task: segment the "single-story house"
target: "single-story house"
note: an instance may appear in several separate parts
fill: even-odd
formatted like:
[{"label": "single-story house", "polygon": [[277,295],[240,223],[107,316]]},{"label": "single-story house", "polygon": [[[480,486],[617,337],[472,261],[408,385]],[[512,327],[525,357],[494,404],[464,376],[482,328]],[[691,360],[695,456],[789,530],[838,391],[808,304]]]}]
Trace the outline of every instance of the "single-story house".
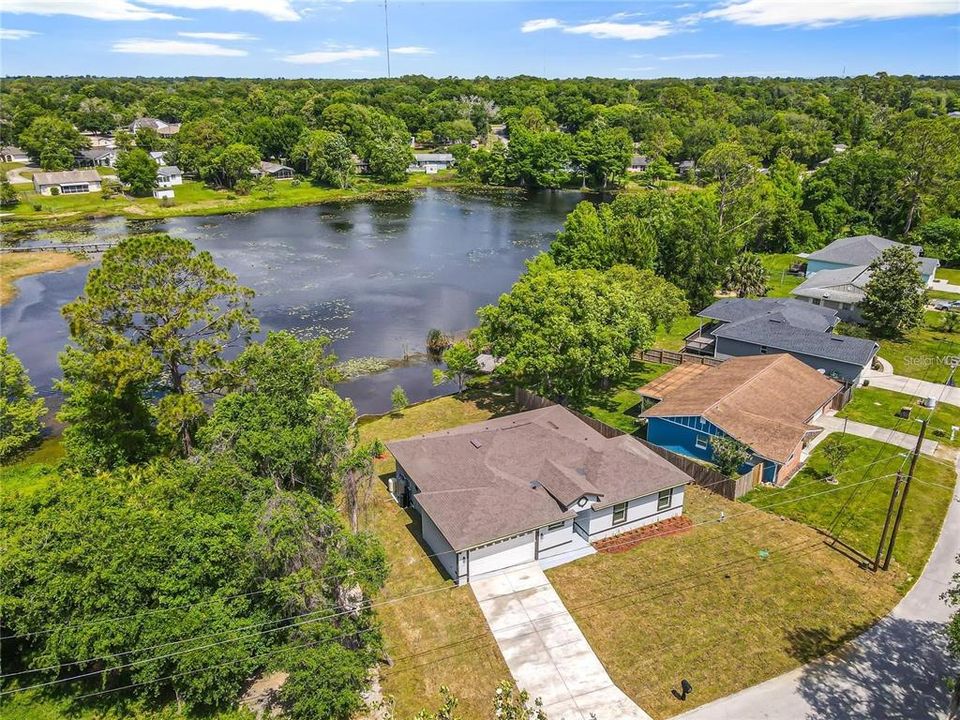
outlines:
[{"label": "single-story house", "polygon": [[836,310],[840,319],[846,322],[858,323],[862,321],[858,305],[864,298],[866,285],[870,277],[870,272],[866,266],[856,266],[829,270],[821,270],[807,277],[805,281],[790,292],[797,300]]},{"label": "single-story house", "polygon": [[160,166],[157,170],[157,185],[162,188],[168,188],[177,185],[182,185],[183,179],[181,170],[176,166]]},{"label": "single-story house", "polygon": [[646,170],[650,163],[650,159],[645,155],[633,155],[629,165],[627,171],[631,173],[638,173],[646,171]]},{"label": "single-story house", "polygon": [[180,127],[180,123],[168,123],[156,118],[142,117],[134,120],[128,127],[129,131],[133,133],[140,129],[151,129],[156,131],[158,135],[165,137],[169,137],[179,132]]},{"label": "single-story house", "polygon": [[[800,254],[806,261],[807,265],[806,273],[807,277],[823,270],[831,270],[856,267],[866,267],[885,250],[891,247],[903,246],[903,244],[876,235],[864,235],[837,239],[816,252]],[[929,285],[940,263],[938,259],[924,256],[922,247],[911,244],[910,249],[917,258],[923,281]]]},{"label": "single-story house", "polygon": [[454,156],[449,153],[414,153],[414,162],[408,167],[407,172],[424,172],[428,174],[435,174],[441,170],[446,170],[453,166],[455,162]]},{"label": "single-story house", "polygon": [[42,172],[33,174],[33,183],[35,191],[41,195],[48,195],[57,194],[74,194],[94,192],[102,189],[101,178],[97,171],[88,169],[57,172]]},{"label": "single-story house", "polygon": [[586,549],[594,541],[682,514],[685,487],[690,477],[627,434],[607,439],[563,406],[550,406],[386,444],[397,461],[397,476],[390,481],[390,491],[400,505],[420,515],[422,539],[441,566],[458,584],[515,565]]},{"label": "single-story house", "polygon": [[152,192],[154,198],[159,199],[174,199],[175,195],[175,191],[172,187],[164,186],[159,186],[161,187],[154,188]]},{"label": "single-story house", "polygon": [[755,482],[782,483],[798,469],[803,448],[822,430],[812,424],[830,405],[843,386],[788,354],[734,358],[696,373],[688,373],[674,383],[670,374],[682,370],[682,365],[640,389],[640,394],[660,400],[641,414],[647,421],[647,441],[671,451],[708,462],[713,459],[712,437],[731,437],[750,449],[750,458],[738,469],[741,474],[752,472]]},{"label": "single-story house", "polygon": [[29,157],[25,151],[18,147],[14,146],[3,146],[0,150],[0,161],[4,162],[29,163]]},{"label": "single-story house", "polygon": [[256,177],[269,176],[279,180],[292,179],[295,174],[293,168],[275,162],[261,161],[257,167],[251,168],[251,174]]},{"label": "single-story house", "polygon": [[834,329],[840,318],[837,310],[788,298],[762,298],[756,299],[724,298],[697,314],[706,322],[685,338],[685,351],[724,360],[733,357],[787,353],[826,375],[850,384],[857,384],[865,370],[869,370],[880,346],[871,340],[835,334]]},{"label": "single-story house", "polygon": [[113,137],[109,135],[104,135],[91,132],[84,132],[83,135],[88,139],[91,148],[115,148],[115,141]]},{"label": "single-story house", "polygon": [[78,167],[114,167],[117,161],[118,153],[117,148],[105,147],[98,147],[79,151],[77,158],[77,163]]},{"label": "single-story house", "polygon": [[695,162],[692,160],[684,160],[676,163],[676,167],[677,171],[681,176],[685,176],[695,171]]},{"label": "single-story house", "polygon": [[167,152],[163,151],[151,151],[149,154],[152,159],[156,162],[158,166],[162,166],[166,164],[165,160]]}]

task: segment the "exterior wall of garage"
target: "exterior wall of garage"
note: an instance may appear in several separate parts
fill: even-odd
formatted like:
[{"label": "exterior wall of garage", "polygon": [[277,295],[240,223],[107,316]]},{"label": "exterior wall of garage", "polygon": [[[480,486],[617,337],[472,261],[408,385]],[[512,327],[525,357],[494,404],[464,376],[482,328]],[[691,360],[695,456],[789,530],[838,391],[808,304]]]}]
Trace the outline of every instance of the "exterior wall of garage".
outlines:
[{"label": "exterior wall of garage", "polygon": [[461,576],[461,583],[477,575],[489,573],[536,559],[536,539],[537,531],[531,531],[468,550],[468,570],[467,577]]},{"label": "exterior wall of garage", "polygon": [[444,569],[451,579],[459,581],[459,567],[458,556],[428,515],[421,510],[419,514],[421,519],[421,531],[422,539],[434,555],[436,560]]},{"label": "exterior wall of garage", "polygon": [[[584,528],[592,542],[682,514],[684,498],[684,486],[674,487],[670,507],[661,511],[657,510],[658,492],[627,502],[626,521],[613,525],[614,506],[591,511],[584,519],[588,521],[588,527]],[[582,527],[583,519],[577,518]]]}]

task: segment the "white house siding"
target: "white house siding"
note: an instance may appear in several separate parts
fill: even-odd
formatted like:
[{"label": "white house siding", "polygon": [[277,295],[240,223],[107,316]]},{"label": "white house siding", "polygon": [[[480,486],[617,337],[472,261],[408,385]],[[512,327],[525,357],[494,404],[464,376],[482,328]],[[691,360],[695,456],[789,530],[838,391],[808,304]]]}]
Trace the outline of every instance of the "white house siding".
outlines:
[{"label": "white house siding", "polygon": [[430,548],[430,552],[453,580],[459,580],[457,555],[427,514],[420,510],[421,526],[421,535],[426,545]]},{"label": "white house siding", "polygon": [[671,507],[662,511],[657,512],[657,503],[658,493],[651,494],[628,502],[626,521],[613,526],[613,505],[608,507],[593,511],[580,520],[581,528],[585,519],[589,520],[588,528],[584,528],[589,532],[589,540],[592,542],[683,514],[684,486],[678,486],[673,489]]},{"label": "white house siding", "polygon": [[40,185],[37,189],[40,195],[50,196],[53,188],[58,188],[61,195],[80,194],[101,191],[101,181],[91,181],[89,182],[56,184],[48,185]]},{"label": "white house siding", "polygon": [[549,526],[541,528],[537,531],[539,533],[538,548],[540,553],[546,550],[552,549],[566,544],[571,542],[573,538],[573,520],[564,520],[559,528],[550,531]]},{"label": "white house siding", "polygon": [[469,550],[469,577],[475,577],[482,574],[500,570],[536,559],[536,531],[515,536],[483,546]]}]

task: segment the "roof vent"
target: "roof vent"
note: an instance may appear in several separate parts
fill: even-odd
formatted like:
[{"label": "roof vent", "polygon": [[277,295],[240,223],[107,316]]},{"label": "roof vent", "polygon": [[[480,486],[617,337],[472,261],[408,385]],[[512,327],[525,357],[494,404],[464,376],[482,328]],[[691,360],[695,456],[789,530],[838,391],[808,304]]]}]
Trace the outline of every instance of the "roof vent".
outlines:
[{"label": "roof vent", "polygon": [[535,490],[541,487],[541,484],[537,481],[531,481],[529,484],[530,488]]},{"label": "roof vent", "polygon": [[554,429],[559,430],[559,426],[551,420],[547,420],[547,424]]},{"label": "roof vent", "polygon": [[471,439],[470,442],[474,447],[478,449],[482,447],[482,443],[477,439]]}]

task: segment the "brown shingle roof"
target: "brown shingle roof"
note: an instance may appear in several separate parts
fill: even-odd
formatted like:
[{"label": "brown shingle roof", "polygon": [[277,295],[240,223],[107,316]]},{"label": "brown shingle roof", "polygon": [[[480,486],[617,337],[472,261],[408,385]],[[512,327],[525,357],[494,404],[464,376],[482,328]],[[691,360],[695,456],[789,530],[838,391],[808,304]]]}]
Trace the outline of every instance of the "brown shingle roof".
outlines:
[{"label": "brown shingle roof", "polygon": [[575,516],[576,507],[569,506],[583,496],[600,496],[591,507],[599,508],[688,483],[691,478],[628,435],[607,439],[562,406],[551,406],[387,444],[399,464],[419,489],[415,498],[454,549],[459,551]]},{"label": "brown shingle roof", "polygon": [[703,364],[685,363],[670,370],[663,375],[640,387],[637,392],[642,396],[659,400],[682,385],[696,378],[710,367]]},{"label": "brown shingle roof", "polygon": [[693,382],[683,384],[666,394],[662,402],[641,414],[645,417],[670,417],[701,416],[749,447],[756,453],[777,462],[786,462],[805,434],[817,429],[807,423],[815,412],[829,401],[840,389],[840,385],[787,353],[770,355],[731,358],[719,366],[707,369]]}]

